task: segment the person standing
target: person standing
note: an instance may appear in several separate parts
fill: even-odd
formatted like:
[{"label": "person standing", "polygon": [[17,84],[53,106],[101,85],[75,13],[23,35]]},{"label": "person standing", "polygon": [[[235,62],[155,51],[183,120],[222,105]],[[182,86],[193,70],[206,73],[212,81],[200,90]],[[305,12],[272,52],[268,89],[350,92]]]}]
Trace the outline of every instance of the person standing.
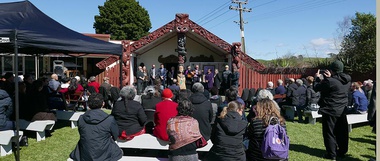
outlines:
[{"label": "person standing", "polygon": [[196,65],[194,71],[193,79],[193,83],[196,83],[201,81],[201,74],[202,74],[200,70],[199,69],[199,65]]},{"label": "person standing", "polygon": [[229,80],[231,73],[230,69],[229,71],[229,66],[227,65],[225,65],[225,69],[222,74],[221,90],[220,94],[223,95],[225,94],[225,90],[229,89],[230,87],[230,78]]},{"label": "person standing", "polygon": [[155,83],[154,83],[157,77],[159,77],[159,73],[155,67],[155,64],[153,64],[151,69],[150,70],[149,74],[151,85],[155,85]]},{"label": "person standing", "polygon": [[[324,156],[324,158],[334,160],[338,157],[344,157],[348,150],[348,143],[349,139],[348,126],[346,115],[344,111],[347,105],[348,101],[348,93],[350,89],[351,81],[351,77],[347,74],[343,73],[344,66],[341,61],[336,60],[330,65],[330,69],[321,74],[319,69],[316,74],[316,80],[315,91],[321,91],[321,97],[318,103],[320,107],[319,111],[322,115],[322,128],[324,143],[327,152]],[[323,79],[322,81],[321,75],[323,75]]]},{"label": "person standing", "polygon": [[88,100],[90,110],[86,111],[78,120],[78,130],[80,135],[80,139],[77,145],[73,151],[70,155],[70,158],[76,161],[84,160],[101,161],[116,161],[122,158],[123,152],[115,142],[119,134],[119,130],[116,122],[113,116],[106,113],[101,109],[104,104],[102,94],[95,93],[89,96],[89,102]]},{"label": "person standing", "polygon": [[190,64],[188,67],[187,65],[187,70],[185,71],[186,81],[186,89],[191,89],[193,83],[193,79],[194,73],[191,69],[191,68]]},{"label": "person standing", "polygon": [[164,64],[160,64],[159,73],[159,77],[161,81],[163,87],[166,88],[167,71],[165,67],[164,68]]},{"label": "person standing", "polygon": [[213,86],[217,88],[219,90],[221,86],[222,79],[218,69],[215,69],[214,74],[214,78],[213,79],[214,83]]},{"label": "person standing", "polygon": [[147,71],[146,66],[143,66],[142,69],[143,69],[143,73],[144,77],[142,78],[144,78],[143,83],[143,89],[144,91],[147,86],[148,86],[149,80],[148,72]]},{"label": "person standing", "polygon": [[205,81],[207,84],[207,89],[210,90],[211,90],[211,89],[213,86],[214,75],[211,70],[210,67],[207,71],[207,74],[205,76]]},{"label": "person standing", "polygon": [[99,93],[99,89],[100,85],[97,81],[96,83],[96,77],[95,76],[91,76],[89,79],[89,83],[87,85],[88,87],[92,87],[90,86],[94,87],[96,93]]},{"label": "person standing", "polygon": [[143,89],[144,75],[143,70],[141,66],[139,66],[138,69],[136,76],[137,78],[137,94],[140,95],[142,93]]},{"label": "person standing", "polygon": [[168,77],[168,81],[167,86],[172,85],[173,84],[173,80],[176,79],[177,75],[176,77],[175,68],[176,67],[172,66],[170,71],[169,71],[167,75]]},{"label": "person standing", "polygon": [[230,74],[230,82],[231,86],[239,87],[239,80],[240,74],[238,69],[234,64],[233,69],[233,73]]}]

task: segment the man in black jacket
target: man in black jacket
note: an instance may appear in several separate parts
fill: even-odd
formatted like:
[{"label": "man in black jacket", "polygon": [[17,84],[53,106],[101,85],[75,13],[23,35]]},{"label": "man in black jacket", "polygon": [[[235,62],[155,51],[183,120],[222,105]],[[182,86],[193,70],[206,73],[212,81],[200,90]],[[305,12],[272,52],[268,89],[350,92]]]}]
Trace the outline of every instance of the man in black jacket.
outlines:
[{"label": "man in black jacket", "polygon": [[80,136],[80,140],[74,151],[70,154],[70,158],[74,160],[87,160],[100,161],[109,160],[115,161],[120,159],[123,155],[122,151],[119,147],[115,142],[115,141],[118,136],[119,132],[118,127],[115,120],[113,116],[107,114],[100,109],[104,104],[102,95],[97,93],[93,93],[89,97],[88,103],[91,110],[86,111],[78,120],[78,129]]},{"label": "man in black jacket", "polygon": [[211,124],[213,115],[213,111],[211,102],[207,99],[203,93],[204,91],[204,86],[200,83],[194,83],[194,84],[192,88],[194,94],[191,95],[189,99],[192,103],[194,106],[194,111],[192,117],[196,119],[198,121],[201,134],[207,140],[209,140],[211,135]]},{"label": "man in black jacket", "polygon": [[316,80],[317,83],[315,87],[315,91],[321,91],[321,97],[318,103],[320,107],[319,111],[322,115],[322,123],[324,142],[325,147],[327,152],[324,156],[324,158],[334,160],[338,157],[344,157],[348,150],[348,140],[349,136],[348,131],[348,125],[346,116],[345,112],[344,112],[348,102],[348,93],[350,88],[351,82],[351,77],[343,72],[344,67],[342,61],[335,61],[330,65],[330,69],[321,74],[323,74],[324,79],[321,81],[321,75],[319,69],[316,75],[317,79]]}]

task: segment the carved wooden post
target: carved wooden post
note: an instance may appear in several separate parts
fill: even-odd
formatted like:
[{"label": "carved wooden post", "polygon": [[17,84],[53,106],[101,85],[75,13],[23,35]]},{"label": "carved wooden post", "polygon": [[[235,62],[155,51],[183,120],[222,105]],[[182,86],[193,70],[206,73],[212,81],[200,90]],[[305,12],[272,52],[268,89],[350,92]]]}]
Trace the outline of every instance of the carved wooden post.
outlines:
[{"label": "carved wooden post", "polygon": [[188,14],[176,14],[175,21],[175,29],[177,32],[177,47],[176,51],[178,52],[178,63],[183,66],[186,61],[186,54],[187,56],[186,47],[186,35],[185,33],[189,30],[190,26],[189,24],[190,22]]}]

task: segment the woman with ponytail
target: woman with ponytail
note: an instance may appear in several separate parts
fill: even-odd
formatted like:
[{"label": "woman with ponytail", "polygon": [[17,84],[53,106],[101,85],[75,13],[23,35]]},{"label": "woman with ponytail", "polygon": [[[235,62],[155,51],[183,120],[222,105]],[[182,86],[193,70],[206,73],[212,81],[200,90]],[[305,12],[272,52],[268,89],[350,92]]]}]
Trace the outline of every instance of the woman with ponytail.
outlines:
[{"label": "woman with ponytail", "polygon": [[243,136],[245,132],[247,125],[247,121],[242,120],[242,115],[244,111],[243,107],[239,102],[235,101],[231,101],[226,107],[224,107],[222,111],[216,120],[213,129],[211,136],[211,140],[213,145],[205,159],[205,160],[212,161],[216,160],[221,161],[246,161],[245,153],[243,145]]},{"label": "woman with ponytail", "polygon": [[268,98],[263,99],[259,100],[256,106],[256,110],[257,114],[255,118],[253,118],[247,130],[247,135],[250,141],[249,142],[248,150],[246,152],[247,157],[247,161],[264,161],[267,159],[264,159],[261,151],[261,147],[263,140],[265,131],[271,117],[278,118],[276,119],[272,119],[271,125],[272,124],[278,123],[284,127],[285,127],[285,119],[281,116],[279,111],[277,108],[277,103],[272,100]]},{"label": "woman with ponytail", "polygon": [[135,87],[131,86],[124,86],[120,91],[120,99],[116,101],[112,110],[111,115],[113,115],[118,125],[119,129],[119,139],[124,140],[130,140],[134,138],[134,137],[145,133],[145,129],[144,126],[147,119],[147,117],[142,106],[139,102],[133,100],[136,94],[136,90]]}]

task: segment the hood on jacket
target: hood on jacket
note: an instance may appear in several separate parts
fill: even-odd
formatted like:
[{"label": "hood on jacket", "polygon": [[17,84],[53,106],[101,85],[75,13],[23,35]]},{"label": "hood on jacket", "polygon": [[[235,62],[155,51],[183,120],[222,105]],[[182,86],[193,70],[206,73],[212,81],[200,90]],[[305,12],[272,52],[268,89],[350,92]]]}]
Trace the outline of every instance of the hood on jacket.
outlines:
[{"label": "hood on jacket", "polygon": [[200,104],[208,100],[204,95],[203,93],[198,92],[193,94],[192,94],[189,99],[190,99],[190,101],[194,104]]},{"label": "hood on jacket", "polygon": [[351,82],[351,78],[350,75],[343,73],[337,73],[337,74],[332,77],[334,77],[338,80],[344,85]]},{"label": "hood on jacket", "polygon": [[8,93],[4,90],[0,89],[0,100],[7,98],[9,98],[10,97]]},{"label": "hood on jacket", "polygon": [[86,114],[83,114],[83,118],[86,123],[91,124],[98,124],[103,121],[107,118],[109,117],[109,115],[100,109],[93,109],[95,110],[90,110],[84,113]]},{"label": "hood on jacket", "polygon": [[242,116],[237,112],[232,111],[228,111],[224,119],[219,119],[219,121],[220,125],[226,134],[231,135],[235,135],[245,130],[247,125],[247,122],[243,120],[242,121]]}]

